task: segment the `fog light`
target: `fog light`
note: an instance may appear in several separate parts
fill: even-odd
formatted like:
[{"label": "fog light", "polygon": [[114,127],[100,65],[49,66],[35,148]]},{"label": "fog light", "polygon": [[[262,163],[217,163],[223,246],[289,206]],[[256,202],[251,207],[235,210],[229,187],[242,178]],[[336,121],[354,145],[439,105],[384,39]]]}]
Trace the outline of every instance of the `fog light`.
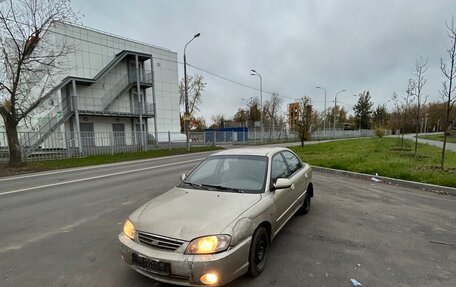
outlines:
[{"label": "fog light", "polygon": [[203,284],[212,285],[217,283],[218,282],[218,278],[216,274],[212,273],[208,273],[202,276],[201,276],[200,280]]}]

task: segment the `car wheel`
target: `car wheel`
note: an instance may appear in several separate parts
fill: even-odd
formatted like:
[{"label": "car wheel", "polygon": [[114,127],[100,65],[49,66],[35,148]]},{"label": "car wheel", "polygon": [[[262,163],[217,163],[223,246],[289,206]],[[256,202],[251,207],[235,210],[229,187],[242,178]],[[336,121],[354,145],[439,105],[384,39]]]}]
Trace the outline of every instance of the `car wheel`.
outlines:
[{"label": "car wheel", "polygon": [[308,213],[309,213],[311,206],[311,199],[308,192],[306,192],[305,198],[303,203],[299,211],[300,211],[300,213],[304,215]]},{"label": "car wheel", "polygon": [[269,237],[268,232],[266,228],[261,225],[254,233],[252,237],[252,241],[250,249],[249,258],[249,269],[248,274],[255,277],[261,274],[264,270],[267,258],[270,241],[269,243]]}]

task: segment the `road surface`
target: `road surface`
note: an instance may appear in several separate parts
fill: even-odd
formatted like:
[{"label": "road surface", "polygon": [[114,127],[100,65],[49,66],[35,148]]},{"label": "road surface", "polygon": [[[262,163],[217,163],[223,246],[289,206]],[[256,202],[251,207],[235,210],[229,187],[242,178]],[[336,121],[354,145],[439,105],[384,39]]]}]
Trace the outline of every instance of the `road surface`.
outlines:
[{"label": "road surface", "polygon": [[[265,272],[258,278],[241,277],[228,286],[350,286],[351,277],[368,286],[456,286],[456,198],[378,183],[351,179],[340,176],[314,172],[315,196],[311,212],[305,216],[294,216],[272,243]],[[121,260],[117,245],[117,236],[126,217],[139,206],[177,184],[180,174],[188,172],[205,154],[192,154],[166,158],[19,176],[0,179],[0,286],[171,286],[156,282],[133,271]]]}]

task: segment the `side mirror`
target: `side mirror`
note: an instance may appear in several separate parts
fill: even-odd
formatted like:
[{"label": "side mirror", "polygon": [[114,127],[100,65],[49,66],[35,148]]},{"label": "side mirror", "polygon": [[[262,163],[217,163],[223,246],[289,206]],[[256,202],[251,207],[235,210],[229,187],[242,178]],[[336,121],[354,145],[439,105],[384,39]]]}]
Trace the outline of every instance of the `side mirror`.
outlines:
[{"label": "side mirror", "polygon": [[274,183],[274,188],[275,190],[282,189],[290,188],[292,185],[292,181],[286,178],[278,178],[276,181],[275,185]]},{"label": "side mirror", "polygon": [[184,181],[187,176],[185,173],[181,175],[180,178],[181,181]]}]

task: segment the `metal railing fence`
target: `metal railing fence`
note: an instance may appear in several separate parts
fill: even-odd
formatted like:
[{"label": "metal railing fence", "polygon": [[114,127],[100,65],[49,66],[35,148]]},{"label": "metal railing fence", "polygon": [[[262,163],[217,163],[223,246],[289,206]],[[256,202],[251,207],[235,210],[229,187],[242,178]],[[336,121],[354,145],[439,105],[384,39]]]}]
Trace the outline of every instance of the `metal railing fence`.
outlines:
[{"label": "metal railing fence", "polygon": [[57,126],[69,116],[71,112],[71,107],[69,101],[64,101],[53,107],[45,116],[41,117],[35,125],[31,128],[32,132],[22,133],[19,136],[19,142],[22,147],[33,148],[37,145],[39,145],[42,138],[53,131],[53,129]]},{"label": "metal railing fence", "polygon": [[78,109],[80,113],[91,114],[98,115],[96,114],[129,115],[139,115],[140,111],[140,107],[143,106],[142,113],[146,116],[154,116],[154,103],[144,103],[124,101],[118,101],[107,109],[106,110],[101,98],[85,97],[78,99]]},{"label": "metal railing fence", "polygon": [[[158,149],[186,148],[186,135],[179,132],[157,132],[157,139],[154,133],[150,133],[144,132],[145,145],[141,146],[141,136],[140,132],[81,132],[79,138],[76,132],[62,132],[56,131],[52,133],[41,143],[39,147],[31,151],[28,146],[21,146],[24,161],[32,161],[47,160],[104,155],[109,155]],[[191,147],[217,145],[255,145],[271,143],[296,142],[300,140],[295,134],[285,130],[264,131],[262,140],[260,129],[251,129],[247,132],[231,131],[217,131],[195,132],[190,132],[190,141]],[[316,130],[312,135],[312,140],[321,140],[335,138],[346,138],[363,136],[365,137],[374,136],[374,131],[368,130],[354,130],[346,131],[342,130],[328,131],[324,133]],[[5,161],[9,159],[7,137],[5,132],[0,132],[0,161]],[[36,132],[19,132],[19,138],[28,138],[34,135]]]}]

